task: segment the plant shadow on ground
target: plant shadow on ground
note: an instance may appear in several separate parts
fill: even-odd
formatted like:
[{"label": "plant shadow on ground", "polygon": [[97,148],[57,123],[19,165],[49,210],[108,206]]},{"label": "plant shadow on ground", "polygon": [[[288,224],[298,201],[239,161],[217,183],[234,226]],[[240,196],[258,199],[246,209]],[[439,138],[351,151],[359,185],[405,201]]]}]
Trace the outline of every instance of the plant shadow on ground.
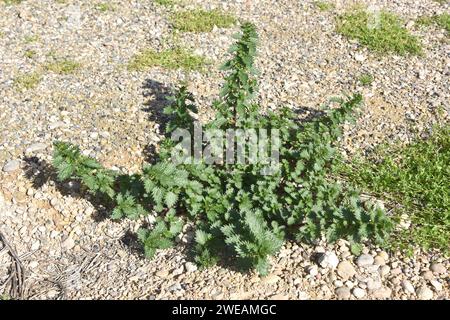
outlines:
[{"label": "plant shadow on ground", "polygon": [[[164,108],[169,105],[168,99],[172,93],[172,88],[158,81],[151,79],[146,79],[142,87],[144,91],[143,95],[145,99],[143,111],[149,113],[149,120],[154,122],[159,125],[159,132],[163,133],[170,118],[164,113]],[[143,153],[145,158],[143,159],[149,163],[153,163],[158,155],[154,144],[150,143],[144,147]]]},{"label": "plant shadow on ground", "polygon": [[92,217],[97,223],[108,218],[108,213],[113,209],[105,203],[102,198],[91,194],[81,188],[81,186],[79,182],[75,180],[71,180],[64,182],[58,181],[56,171],[50,163],[35,156],[22,158],[25,163],[24,172],[27,179],[31,181],[33,189],[39,190],[45,183],[52,182],[56,189],[64,196],[69,196],[80,199],[86,199],[92,204],[95,209]]}]

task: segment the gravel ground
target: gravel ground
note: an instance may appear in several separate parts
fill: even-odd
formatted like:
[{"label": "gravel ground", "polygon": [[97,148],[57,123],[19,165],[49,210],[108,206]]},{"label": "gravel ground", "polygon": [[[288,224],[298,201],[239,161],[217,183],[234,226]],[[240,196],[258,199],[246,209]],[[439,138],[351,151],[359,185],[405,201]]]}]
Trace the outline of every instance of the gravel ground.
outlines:
[{"label": "gravel ground", "polygon": [[[0,230],[17,252],[26,271],[24,296],[28,298],[111,299],[206,299],[446,299],[450,297],[449,280],[449,261],[437,252],[422,252],[417,249],[411,258],[395,253],[388,254],[375,247],[366,247],[362,256],[352,256],[344,240],[332,246],[321,243],[311,246],[288,243],[273,260],[273,271],[264,278],[220,267],[200,271],[190,262],[185,247],[189,240],[189,229],[175,249],[160,251],[153,261],[142,258],[130,233],[136,230],[143,221],[123,221],[119,223],[108,220],[102,207],[80,195],[77,184],[55,185],[48,163],[51,159],[51,142],[56,139],[71,141],[81,146],[85,153],[98,158],[107,166],[133,172],[139,170],[149,145],[156,145],[159,140],[159,119],[165,96],[180,81],[187,80],[200,106],[202,118],[213,116],[207,106],[217,93],[221,82],[220,65],[237,29],[214,29],[211,33],[183,34],[173,40],[169,18],[170,10],[151,1],[109,1],[115,10],[100,11],[95,1],[75,1],[25,0],[21,4],[8,6],[0,2],[0,166],[4,166],[0,174]],[[415,134],[425,130],[438,121],[447,121],[450,97],[449,89],[450,43],[445,31],[436,27],[420,28],[413,23],[418,16],[449,11],[449,6],[429,0],[370,1],[403,17],[410,31],[421,38],[425,54],[419,57],[379,56],[335,33],[335,16],[354,2],[341,0],[335,9],[323,13],[311,1],[272,0],[254,1],[186,1],[185,7],[221,8],[257,25],[261,39],[257,64],[260,70],[260,94],[262,106],[268,108],[287,105],[297,109],[316,109],[333,96],[360,91],[365,97],[365,109],[356,126],[348,129],[344,140],[346,153],[373,148],[377,143],[398,139],[405,143]],[[174,71],[154,67],[145,72],[129,72],[125,66],[132,56],[145,48],[168,47],[174,41],[210,59],[212,64],[207,73]],[[13,82],[20,74],[40,70],[53,56],[72,59],[81,65],[73,74],[63,75],[45,71],[37,88],[19,91]],[[0,246],[0,284],[7,278],[11,263],[9,255]],[[373,85],[366,87],[358,84],[357,78],[365,72],[374,75]],[[26,57],[27,50],[35,52],[32,57]],[[445,110],[444,115],[438,116],[438,110]]]}]

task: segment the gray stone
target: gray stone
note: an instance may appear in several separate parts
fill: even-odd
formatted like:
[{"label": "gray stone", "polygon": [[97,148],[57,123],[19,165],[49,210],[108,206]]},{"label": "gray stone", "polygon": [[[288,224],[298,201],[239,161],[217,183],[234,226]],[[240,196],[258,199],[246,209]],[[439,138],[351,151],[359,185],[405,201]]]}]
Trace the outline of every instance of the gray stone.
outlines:
[{"label": "gray stone", "polygon": [[168,291],[170,291],[170,292],[182,290],[182,288],[180,284],[178,283],[176,283],[168,287]]},{"label": "gray stone", "polygon": [[403,280],[401,284],[404,291],[408,293],[413,294],[415,293],[415,289],[413,285],[412,285],[410,281],[406,280]]},{"label": "gray stone", "polygon": [[35,143],[31,145],[25,150],[25,153],[32,153],[44,150],[47,146],[43,143]]},{"label": "gray stone", "polygon": [[356,264],[360,267],[364,267],[372,265],[374,262],[374,258],[369,254],[361,254],[363,255],[359,256],[356,262]]},{"label": "gray stone", "polygon": [[343,286],[338,288],[335,290],[336,295],[338,299],[349,299],[351,295],[350,289],[347,287]]},{"label": "gray stone", "polygon": [[435,263],[431,265],[430,268],[431,271],[436,274],[441,274],[446,272],[446,270],[445,266],[441,263]]},{"label": "gray stone", "polygon": [[20,160],[14,159],[16,160],[11,160],[6,163],[3,168],[3,171],[6,172],[12,172],[18,169],[19,169],[20,165]]},{"label": "gray stone", "polygon": [[423,300],[431,300],[433,297],[433,291],[430,289],[425,285],[419,287],[416,292],[418,299]]}]

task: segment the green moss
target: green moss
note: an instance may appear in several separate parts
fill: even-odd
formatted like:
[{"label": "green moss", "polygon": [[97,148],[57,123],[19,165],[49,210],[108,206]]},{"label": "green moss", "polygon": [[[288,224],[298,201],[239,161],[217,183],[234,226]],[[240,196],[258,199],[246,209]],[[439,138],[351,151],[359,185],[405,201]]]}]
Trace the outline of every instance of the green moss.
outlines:
[{"label": "green moss", "polygon": [[361,84],[361,85],[366,86],[371,85],[373,81],[373,76],[370,74],[364,74],[360,76],[358,80]]},{"label": "green moss", "polygon": [[37,35],[31,35],[29,36],[25,36],[24,39],[25,44],[28,44],[33,43],[39,41],[39,36]]},{"label": "green moss", "polygon": [[24,0],[3,0],[3,4],[4,3],[7,5],[21,4],[20,3]]},{"label": "green moss", "polygon": [[186,32],[208,32],[212,31],[213,27],[216,26],[220,28],[228,28],[235,24],[237,20],[234,16],[217,10],[208,11],[195,9],[197,10],[192,10],[177,12],[172,15],[172,22],[175,29]]},{"label": "green moss", "polygon": [[96,9],[102,12],[113,11],[115,10],[115,8],[112,4],[106,3],[101,3],[96,6]]},{"label": "green moss", "polygon": [[26,50],[24,54],[25,57],[32,59],[36,54],[37,53],[33,50]]},{"label": "green moss", "polygon": [[54,62],[48,63],[45,67],[46,70],[59,74],[71,74],[81,67],[81,64],[75,61],[68,59],[56,59]]},{"label": "green moss", "polygon": [[173,5],[178,1],[174,0],[154,0],[155,3],[163,6],[169,6]]},{"label": "green moss", "polygon": [[[347,13],[340,16],[338,20],[337,31],[351,39],[356,39],[363,45],[374,51],[382,53],[395,53],[401,55],[412,54],[416,55],[421,54],[422,50],[421,44],[418,38],[410,34],[407,29],[403,27],[403,23],[398,17],[391,13],[382,10],[377,18],[364,10],[358,9]],[[372,26],[372,22],[377,22]]]},{"label": "green moss", "polygon": [[36,71],[35,72],[29,73],[23,73],[18,76],[14,79],[14,84],[17,89],[22,90],[26,89],[26,90],[35,88],[39,83],[41,80],[41,73]]},{"label": "green moss", "polygon": [[323,1],[315,1],[314,4],[320,11],[328,11],[334,9],[334,4],[329,2]]},{"label": "green moss", "polygon": [[154,66],[158,66],[170,69],[182,69],[190,71],[193,70],[201,70],[206,63],[205,58],[194,54],[190,51],[180,48],[171,49],[159,52],[152,49],[146,49],[132,58],[128,65],[128,69],[131,70],[141,71]]}]

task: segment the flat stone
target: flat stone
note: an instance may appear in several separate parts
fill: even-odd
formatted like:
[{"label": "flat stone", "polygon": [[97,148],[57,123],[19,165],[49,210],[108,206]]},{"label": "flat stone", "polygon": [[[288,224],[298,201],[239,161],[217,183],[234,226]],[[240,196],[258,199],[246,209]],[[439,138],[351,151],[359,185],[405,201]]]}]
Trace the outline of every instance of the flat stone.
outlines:
[{"label": "flat stone", "polygon": [[169,275],[169,271],[167,269],[163,269],[158,271],[154,274],[157,276],[161,278],[164,278],[168,276]]},{"label": "flat stone", "polygon": [[391,297],[392,291],[390,288],[384,287],[382,287],[372,292],[372,294],[373,298],[378,299],[388,299]]},{"label": "flat stone", "polygon": [[430,270],[435,274],[441,274],[446,272],[446,270],[445,266],[441,263],[435,263],[430,266]]},{"label": "flat stone", "polygon": [[383,277],[389,274],[390,270],[390,267],[386,265],[382,266],[381,267],[379,270],[380,275]]},{"label": "flat stone", "polygon": [[35,143],[31,145],[25,150],[25,153],[32,153],[46,149],[47,146],[43,143]]},{"label": "flat stone", "polygon": [[350,289],[347,287],[343,286],[338,288],[335,290],[336,295],[338,299],[349,299],[351,295]]},{"label": "flat stone", "polygon": [[443,286],[439,281],[435,280],[430,280],[430,284],[436,289],[434,290],[438,292],[442,291],[443,287]]},{"label": "flat stone", "polygon": [[170,292],[182,290],[182,288],[180,284],[179,283],[175,283],[177,284],[174,284],[168,287],[168,291],[170,291]]},{"label": "flat stone", "polygon": [[70,250],[75,246],[75,242],[72,237],[69,236],[62,244],[62,247],[66,250]]},{"label": "flat stone", "polygon": [[433,291],[430,289],[425,285],[419,287],[416,292],[418,299],[423,300],[431,300],[433,297]]},{"label": "flat stone", "polygon": [[20,160],[14,159],[16,160],[11,160],[6,163],[3,168],[3,171],[6,172],[11,172],[15,171],[20,168]]},{"label": "flat stone", "polygon": [[429,270],[427,271],[426,271],[421,274],[424,279],[427,280],[432,280],[434,277],[433,272]]},{"label": "flat stone", "polygon": [[185,265],[186,272],[190,273],[193,272],[197,271],[197,265],[191,262],[187,262]]},{"label": "flat stone", "polygon": [[410,281],[406,280],[403,280],[401,284],[404,291],[408,293],[413,294],[415,293],[415,289],[413,285],[412,285]]},{"label": "flat stone", "polygon": [[355,288],[354,288],[352,292],[355,297],[359,299],[360,299],[366,296],[366,291],[364,289],[357,287]]},{"label": "flat stone", "polygon": [[318,262],[321,267],[326,268],[335,269],[339,263],[339,259],[338,258],[334,252],[329,251],[324,253],[319,257]]},{"label": "flat stone", "polygon": [[340,262],[337,268],[337,272],[340,277],[345,280],[347,280],[354,276],[356,273],[355,269],[352,264],[348,261],[344,261]]},{"label": "flat stone", "polygon": [[356,264],[360,267],[366,267],[371,265],[374,263],[374,259],[371,255],[367,254],[361,254],[363,255],[359,256],[356,262]]},{"label": "flat stone", "polygon": [[385,259],[381,256],[377,255],[374,259],[374,264],[377,265],[382,266],[386,264],[386,263]]}]

